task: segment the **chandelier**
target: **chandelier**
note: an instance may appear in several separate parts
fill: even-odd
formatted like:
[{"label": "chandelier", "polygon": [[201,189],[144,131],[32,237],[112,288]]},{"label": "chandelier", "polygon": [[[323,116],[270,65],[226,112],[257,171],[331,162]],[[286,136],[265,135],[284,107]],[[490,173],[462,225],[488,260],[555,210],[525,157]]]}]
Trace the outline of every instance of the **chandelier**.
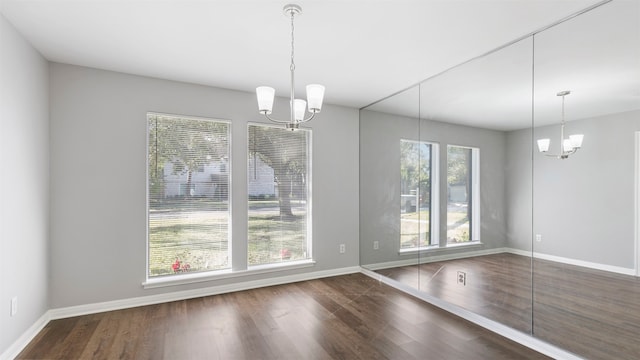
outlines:
[{"label": "chandelier", "polygon": [[561,159],[567,159],[572,154],[581,148],[584,135],[580,134],[570,135],[569,138],[564,139],[565,115],[565,96],[572,93],[568,90],[557,92],[557,96],[562,96],[562,120],[560,130],[560,152],[557,154],[548,153],[551,140],[548,138],[537,140],[539,152],[544,153],[544,155]]},{"label": "chandelier", "polygon": [[[286,124],[287,129],[294,130],[298,128],[300,124],[311,120],[315,115],[321,111],[325,88],[321,85],[317,84],[306,85],[307,101],[300,99],[295,99],[295,78],[294,74],[295,70],[294,53],[294,16],[302,14],[302,9],[299,5],[293,4],[284,5],[283,11],[286,16],[290,16],[291,22],[291,38],[290,89],[290,120],[279,120],[269,116],[272,112],[275,93],[275,89],[267,86],[260,86],[256,88],[256,92],[259,110],[259,113],[263,114],[266,118],[273,122]],[[304,119],[306,106],[308,105],[308,110],[311,114],[308,118]]]}]

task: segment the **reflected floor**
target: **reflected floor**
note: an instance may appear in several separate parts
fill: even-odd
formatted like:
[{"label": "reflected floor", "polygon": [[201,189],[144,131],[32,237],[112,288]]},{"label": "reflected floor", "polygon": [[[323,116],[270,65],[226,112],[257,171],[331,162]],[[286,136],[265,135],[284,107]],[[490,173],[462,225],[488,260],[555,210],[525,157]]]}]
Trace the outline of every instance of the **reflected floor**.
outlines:
[{"label": "reflected floor", "polygon": [[[379,270],[375,272],[422,290],[427,293],[524,332],[532,333],[538,338],[590,359],[637,359],[640,352],[640,281],[635,277],[537,259],[532,263],[529,257],[505,253]],[[458,284],[458,271],[466,272],[466,285]],[[533,304],[534,314],[532,319],[532,278],[535,291]]]},{"label": "reflected floor", "polygon": [[[457,305],[526,333],[531,333],[531,258],[509,254],[497,254],[463,259],[437,262],[379,270],[376,271],[385,276],[426,292],[429,294]],[[466,281],[465,286],[457,282],[458,270],[466,273]]]}]

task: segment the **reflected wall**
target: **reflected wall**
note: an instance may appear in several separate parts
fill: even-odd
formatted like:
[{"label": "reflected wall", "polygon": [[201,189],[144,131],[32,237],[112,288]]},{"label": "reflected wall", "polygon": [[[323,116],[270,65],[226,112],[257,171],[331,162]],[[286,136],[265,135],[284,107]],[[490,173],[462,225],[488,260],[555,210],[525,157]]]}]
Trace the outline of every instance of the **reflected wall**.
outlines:
[{"label": "reflected wall", "polygon": [[[640,249],[636,239],[640,124],[640,11],[638,2],[614,0],[456,67],[361,110],[360,117],[360,265],[425,294],[473,312],[581,356],[592,358],[631,358],[640,351],[640,284],[636,275]],[[565,135],[584,134],[583,146],[566,160],[545,156],[560,150],[561,90],[572,91],[565,99]],[[551,145],[547,154],[538,152],[536,139],[551,138]]]},{"label": "reflected wall", "polygon": [[[512,182],[513,177],[531,177],[531,150],[526,148],[521,154],[525,158],[517,160],[509,150],[510,133],[516,129],[532,128],[533,55],[532,38],[525,38],[487,55],[468,62],[420,84],[421,134],[422,139],[433,139],[441,144],[440,169],[440,247],[434,251],[423,251],[420,255],[420,290],[428,294],[526,333],[531,333],[532,319],[531,256],[531,233],[522,233],[518,239],[523,245],[524,253],[513,254],[510,243],[514,235],[513,213],[508,209],[515,204],[531,203],[532,190],[519,189],[516,196]],[[459,197],[455,190],[460,189],[460,164],[453,151],[466,151],[465,163],[470,176],[463,184],[466,196]],[[470,220],[470,241],[460,241],[457,235],[466,225],[464,220]],[[532,186],[529,180],[525,185]]]},{"label": "reflected wall", "polygon": [[[371,270],[464,308],[502,322],[527,333],[531,331],[531,306],[530,257],[524,257],[520,263],[503,254],[507,251],[509,236],[509,173],[514,172],[531,180],[531,161],[511,164],[512,155],[508,153],[509,130],[531,126],[532,70],[532,53],[531,38],[527,38],[486,56],[469,62],[361,110],[360,117],[360,244],[361,264]],[[511,291],[499,291],[501,278],[489,276],[473,263],[453,263],[446,260],[479,257],[506,272],[520,272],[527,280],[519,284],[516,295]],[[531,203],[529,190],[516,200]],[[530,240],[530,230],[523,244]],[[487,283],[494,283],[493,291]]]},{"label": "reflected wall", "polygon": [[[636,1],[613,1],[535,35],[535,76],[533,144],[535,153],[533,159],[533,201],[534,265],[533,333],[536,337],[590,359],[636,358],[640,351],[640,283],[637,276],[638,243],[636,237],[637,215],[636,211],[638,142],[636,137],[640,128],[640,3]],[[562,114],[562,97],[556,95],[562,91],[571,91],[565,98],[565,138],[572,134],[584,135],[582,147],[565,159],[550,156],[561,154],[560,141]],[[538,152],[536,141],[545,138],[550,139],[550,149],[545,153]]]}]

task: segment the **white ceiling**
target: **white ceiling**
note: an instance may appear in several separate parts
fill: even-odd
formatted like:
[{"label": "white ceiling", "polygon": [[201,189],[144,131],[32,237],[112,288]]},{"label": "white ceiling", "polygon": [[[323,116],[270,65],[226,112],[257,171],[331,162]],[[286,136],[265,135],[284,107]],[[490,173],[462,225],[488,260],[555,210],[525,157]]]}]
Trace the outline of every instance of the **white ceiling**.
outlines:
[{"label": "white ceiling", "polygon": [[[281,13],[286,1],[260,0],[156,0],[0,0],[0,11],[46,59],[51,61],[251,92],[259,85],[274,86],[278,96],[289,96],[290,20]],[[296,18],[296,92],[302,93],[306,83],[320,83],[326,86],[325,102],[359,108],[534,31],[598,2],[598,0],[346,0],[302,0],[297,3],[303,7],[303,15]]]}]

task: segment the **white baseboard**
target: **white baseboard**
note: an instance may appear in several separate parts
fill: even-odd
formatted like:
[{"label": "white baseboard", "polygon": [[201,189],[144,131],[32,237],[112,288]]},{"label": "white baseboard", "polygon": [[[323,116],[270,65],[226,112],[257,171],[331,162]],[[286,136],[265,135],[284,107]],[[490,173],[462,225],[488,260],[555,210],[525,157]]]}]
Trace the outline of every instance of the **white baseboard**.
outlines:
[{"label": "white baseboard", "polygon": [[571,353],[534,337],[530,335],[516,330],[512,328],[474,313],[461,307],[447,302],[400,282],[385,277],[375,272],[363,268],[362,273],[395,288],[453,314],[507,338],[550,357],[555,359],[578,360],[583,359]]},{"label": "white baseboard", "polygon": [[628,268],[598,263],[563,257],[535,252],[528,251],[514,248],[505,248],[505,251],[514,254],[530,257],[533,255],[534,258],[545,260],[572,265],[615,273],[627,275],[636,276],[636,270],[632,268]]},{"label": "white baseboard", "polygon": [[5,351],[0,356],[0,360],[10,360],[15,358],[44,327],[52,320],[90,314],[123,309],[200,297],[258,288],[329,277],[357,273],[361,271],[360,265],[342,268],[284,276],[236,283],[232,284],[161,294],[89,304],[53,309],[49,310],[26,331]]},{"label": "white baseboard", "polygon": [[[375,271],[383,269],[420,264],[451,260],[502,253],[510,253],[530,257],[532,256],[532,251],[506,247],[498,248],[470,251],[466,252],[424,256],[417,258],[387,262],[363,265],[364,268]],[[536,252],[533,252],[533,257],[535,258],[588,268],[627,275],[636,276],[636,269],[632,268],[628,268],[598,263],[563,257]]]},{"label": "white baseboard", "polygon": [[[470,251],[449,253],[436,255],[421,256],[417,258],[379,263],[362,265],[362,267],[371,270],[378,270],[390,268],[435,262],[466,258],[508,252],[508,248],[493,248],[491,249],[486,249]],[[436,251],[442,251],[441,249]]]},{"label": "white baseboard", "polygon": [[0,360],[11,360],[18,356],[18,355],[35,337],[48,323],[51,320],[50,315],[48,310],[16,340],[13,344],[0,355]]},{"label": "white baseboard", "polygon": [[283,284],[349,274],[360,272],[360,266],[355,266],[343,268],[290,275],[259,280],[247,281],[230,284],[197,289],[173,292],[147,296],[89,304],[54,309],[50,310],[51,319],[57,319],[83,315],[129,308],[175,301],[220,294],[257,288]]}]

